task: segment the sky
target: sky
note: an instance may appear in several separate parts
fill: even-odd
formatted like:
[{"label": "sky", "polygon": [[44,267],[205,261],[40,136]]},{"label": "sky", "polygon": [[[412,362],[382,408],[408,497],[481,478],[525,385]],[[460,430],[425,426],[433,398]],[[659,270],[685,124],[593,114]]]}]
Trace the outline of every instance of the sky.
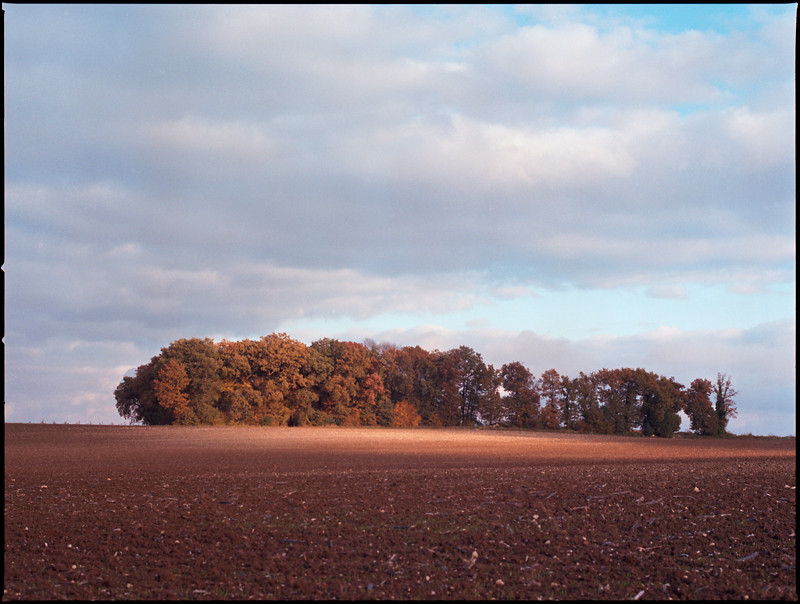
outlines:
[{"label": "sky", "polygon": [[307,5],[5,5],[4,95],[5,99],[5,421],[121,423],[112,393],[122,378],[176,339],[194,337],[235,340],[283,332],[307,344],[324,337],[360,342],[370,340],[443,351],[467,345],[496,367],[519,360],[537,376],[551,368],[572,377],[604,368],[641,367],[681,382],[727,374],[738,392],[734,434],[796,434],[796,239],[795,42],[797,5]]}]

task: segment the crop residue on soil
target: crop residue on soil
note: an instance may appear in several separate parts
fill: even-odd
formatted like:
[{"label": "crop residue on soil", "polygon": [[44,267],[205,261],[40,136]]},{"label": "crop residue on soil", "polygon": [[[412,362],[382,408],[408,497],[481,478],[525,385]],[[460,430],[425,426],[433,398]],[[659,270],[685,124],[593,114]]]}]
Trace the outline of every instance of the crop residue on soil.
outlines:
[{"label": "crop residue on soil", "polygon": [[796,456],[794,439],[653,439],[500,431],[297,428],[200,428],[5,424],[5,514],[4,599],[297,599],[483,598],[523,599],[668,599],[746,598],[796,600]]}]

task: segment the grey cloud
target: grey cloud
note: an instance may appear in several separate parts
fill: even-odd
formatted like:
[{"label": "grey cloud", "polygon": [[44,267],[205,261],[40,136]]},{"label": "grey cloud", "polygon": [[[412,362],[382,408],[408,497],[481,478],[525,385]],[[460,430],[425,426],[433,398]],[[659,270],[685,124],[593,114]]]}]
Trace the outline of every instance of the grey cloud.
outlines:
[{"label": "grey cloud", "polygon": [[483,288],[481,275],[465,272],[430,277],[413,275],[389,277],[353,269],[301,268],[253,259],[225,257],[221,262],[199,252],[193,264],[189,255],[176,250],[176,259],[164,248],[110,240],[81,244],[67,244],[11,230],[14,252],[24,258],[5,268],[9,287],[6,299],[7,314],[15,319],[7,332],[12,341],[40,341],[56,335],[65,337],[76,332],[91,338],[122,338],[133,332],[164,340],[173,335],[200,335],[213,324],[216,331],[245,335],[254,331],[268,333],[285,319],[313,316],[369,317],[386,312],[415,313],[464,309],[492,294]]},{"label": "grey cloud", "polygon": [[383,313],[462,309],[517,288],[640,285],[663,295],[695,282],[722,283],[739,291],[757,291],[794,280],[795,235],[793,19],[770,17],[752,37],[697,33],[667,37],[642,28],[609,28],[568,15],[525,30],[493,7],[90,6],[6,6],[6,331],[16,346],[53,337],[117,342],[134,332],[147,349],[186,335],[267,333],[289,318],[323,316],[368,317]]}]

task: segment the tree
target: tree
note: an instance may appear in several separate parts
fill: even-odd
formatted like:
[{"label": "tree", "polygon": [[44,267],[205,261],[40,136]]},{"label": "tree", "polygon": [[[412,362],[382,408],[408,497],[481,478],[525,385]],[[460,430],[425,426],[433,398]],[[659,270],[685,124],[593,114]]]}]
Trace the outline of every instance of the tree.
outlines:
[{"label": "tree", "polygon": [[545,403],[539,414],[539,422],[542,428],[555,429],[560,426],[561,412],[559,402],[561,391],[561,377],[555,369],[548,369],[542,375],[540,381],[540,391]]},{"label": "tree", "polygon": [[485,397],[489,396],[495,386],[494,381],[494,370],[486,366],[482,359],[481,355],[469,347],[463,346],[450,351],[455,361],[457,385],[460,405],[460,414],[458,425],[465,426],[474,425],[477,421],[477,415],[483,403]]},{"label": "tree", "polygon": [[638,372],[644,370],[635,370],[631,368],[622,368],[615,370],[619,376],[619,380],[622,398],[622,428],[620,433],[627,433],[640,427],[643,416],[641,405],[641,391],[638,378]]},{"label": "tree", "polygon": [[219,411],[219,398],[224,385],[221,372],[222,362],[218,346],[209,338],[178,339],[168,346],[162,349],[159,364],[174,361],[182,363],[189,381],[184,390],[188,398],[188,407],[181,415],[180,422],[187,424],[210,424],[218,421]]},{"label": "tree", "polygon": [[170,423],[193,423],[194,413],[190,413],[189,398],[185,390],[189,384],[189,380],[184,364],[174,359],[168,359],[161,365],[153,382],[155,395],[159,405],[169,414]]},{"label": "tree", "polygon": [[596,373],[597,382],[604,416],[614,434],[626,434],[640,426],[642,417],[640,390],[636,371],[631,368],[622,368],[610,370],[604,368]]},{"label": "tree", "polygon": [[221,378],[226,386],[232,388],[236,386],[248,385],[253,386],[253,369],[251,365],[251,360],[250,347],[252,343],[250,340],[234,341],[222,340],[218,346],[219,354],[222,366],[220,372]]},{"label": "tree", "polygon": [[505,392],[504,405],[509,422],[515,427],[528,428],[535,426],[538,418],[540,396],[537,389],[536,380],[532,373],[520,362],[512,362],[502,366],[500,371],[501,385]]},{"label": "tree", "polygon": [[288,422],[289,426],[300,426],[313,425],[317,412],[314,406],[318,399],[318,395],[310,388],[302,388],[293,392],[290,398],[289,406],[292,412]]},{"label": "tree", "polygon": [[621,376],[616,370],[611,370],[604,368],[593,374],[597,388],[598,396],[603,417],[603,422],[607,427],[607,433],[623,433],[624,427]]},{"label": "tree", "polygon": [[351,342],[341,342],[327,338],[314,342],[311,346],[315,354],[314,365],[320,408],[340,425],[376,425],[378,412],[388,402],[388,396],[379,372],[380,368],[379,359],[375,351],[362,344]]},{"label": "tree", "polygon": [[575,389],[573,381],[567,375],[561,376],[561,390],[559,403],[561,414],[561,420],[564,426],[569,429],[576,429],[578,421],[577,393]]},{"label": "tree", "polygon": [[390,399],[395,404],[403,400],[415,407],[422,418],[422,425],[441,425],[443,421],[439,413],[444,397],[440,383],[440,379],[444,374],[437,365],[437,357],[440,353],[430,353],[419,346],[390,350],[385,349],[382,358],[385,373],[383,377]]},{"label": "tree", "polygon": [[582,372],[574,380],[551,369],[544,372],[539,380],[520,362],[507,363],[498,370],[484,362],[480,354],[465,345],[445,352],[387,344],[344,342],[326,338],[307,346],[280,332],[254,340],[215,342],[208,338],[177,339],[132,374],[124,376],[113,393],[120,416],[146,425],[228,423],[232,424],[347,425],[444,425],[507,424],[520,427],[566,428],[605,433],[627,433],[641,426],[643,434],[671,435],[680,426],[678,412],[685,409],[697,434],[723,435],[729,419],[736,416],[735,395],[729,376],[718,374],[716,383],[695,379],[688,390],[673,380],[641,369],[603,369],[588,376]]},{"label": "tree", "polygon": [[258,397],[256,400],[258,403],[254,413],[254,422],[258,425],[286,425],[288,422],[292,413],[285,403],[286,397],[289,395],[283,391],[278,383],[270,381],[262,385],[261,389],[257,391]]},{"label": "tree", "polygon": [[459,425],[461,414],[461,405],[462,401],[459,393],[460,375],[457,354],[453,351],[441,352],[437,350],[433,354],[434,374],[433,387],[436,415],[444,426],[454,426]]},{"label": "tree", "polygon": [[281,333],[261,337],[258,341],[248,339],[238,342],[224,342],[219,346],[223,364],[222,373],[227,388],[241,391],[252,407],[251,412],[247,412],[239,401],[238,422],[266,425],[282,425],[288,423],[293,412],[291,405],[298,400],[297,392],[307,386],[307,380],[303,372],[309,353],[307,346]]},{"label": "tree", "polygon": [[718,432],[718,423],[717,414],[711,402],[710,396],[714,388],[711,382],[707,379],[697,378],[691,384],[685,395],[685,410],[690,420],[690,429],[697,434],[705,436],[715,436]]},{"label": "tree", "polygon": [[165,411],[158,404],[153,385],[155,371],[154,367],[157,357],[153,357],[149,363],[139,366],[136,370],[134,376],[125,376],[115,390],[116,407],[120,415],[133,423],[140,422],[145,425],[159,425],[168,423]]},{"label": "tree", "polygon": [[607,433],[612,430],[605,418],[600,405],[595,374],[587,375],[580,371],[579,376],[572,380],[572,388],[574,395],[580,418],[577,423],[577,427],[580,431],[589,432]]},{"label": "tree", "polygon": [[255,424],[255,410],[263,406],[263,402],[260,394],[249,385],[244,385],[233,388],[225,388],[220,396],[219,409],[224,413],[228,423],[233,424]]},{"label": "tree", "polygon": [[392,427],[408,428],[413,428],[418,426],[422,418],[421,417],[413,406],[405,401],[400,401],[393,407],[393,414]]},{"label": "tree", "polygon": [[500,372],[491,365],[487,365],[484,379],[484,390],[479,402],[478,414],[482,423],[490,425],[496,425],[506,420],[507,415],[504,405],[504,400],[500,392],[502,380]]},{"label": "tree", "polygon": [[714,389],[715,397],[715,408],[717,419],[717,435],[720,436],[727,434],[726,429],[729,419],[737,417],[737,409],[733,398],[739,394],[733,389],[730,378],[726,374],[718,373]]},{"label": "tree", "polygon": [[677,412],[682,408],[683,394],[682,396],[683,386],[674,381],[674,378],[666,378],[641,369],[636,369],[636,375],[641,396],[642,432],[645,436],[655,435],[661,437],[671,437],[680,427],[680,417]]}]

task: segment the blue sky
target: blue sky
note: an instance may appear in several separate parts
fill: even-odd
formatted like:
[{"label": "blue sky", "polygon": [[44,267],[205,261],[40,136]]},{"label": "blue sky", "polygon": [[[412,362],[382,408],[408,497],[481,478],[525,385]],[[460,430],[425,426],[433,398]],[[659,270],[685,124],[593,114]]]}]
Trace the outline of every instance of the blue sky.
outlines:
[{"label": "blue sky", "polygon": [[[712,31],[725,35],[735,31],[751,31],[758,26],[757,7],[746,4],[697,4],[614,4],[587,6],[585,9],[608,18],[616,18],[622,20],[634,20],[661,33],[680,34],[688,30],[694,30],[704,32]],[[786,5],[765,5],[760,8],[767,14],[779,15],[784,13]]]},{"label": "blue sky", "polygon": [[538,375],[551,368],[572,376],[606,367],[640,366],[686,383],[726,372],[739,392],[734,433],[795,434],[796,293],[795,56],[796,5],[471,5],[403,6],[5,5],[5,421],[119,422],[112,394],[121,377],[179,337],[245,338],[283,331],[307,344],[321,337],[383,341],[442,350],[468,344],[494,365],[520,360]]}]

